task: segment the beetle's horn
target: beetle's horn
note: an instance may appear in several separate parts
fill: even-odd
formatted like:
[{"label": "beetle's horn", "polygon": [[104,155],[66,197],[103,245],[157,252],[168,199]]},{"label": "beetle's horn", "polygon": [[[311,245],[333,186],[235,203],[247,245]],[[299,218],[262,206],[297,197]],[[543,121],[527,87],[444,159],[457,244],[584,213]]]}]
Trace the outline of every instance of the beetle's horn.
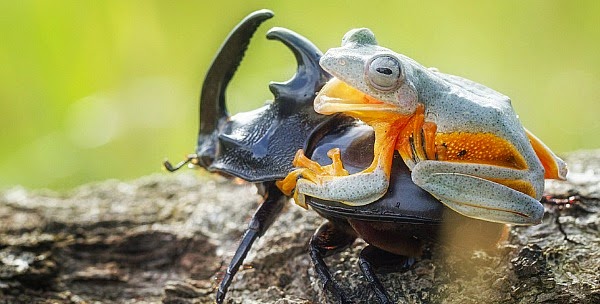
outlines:
[{"label": "beetle's horn", "polygon": [[308,100],[312,103],[312,96],[322,87],[330,76],[320,67],[319,62],[322,53],[314,44],[304,37],[288,29],[275,27],[267,33],[267,38],[278,40],[285,44],[293,53],[296,59],[298,67],[296,73],[293,78],[284,83],[276,82],[271,83],[269,87],[276,99],[283,98],[298,99],[301,95],[310,98],[299,98]]},{"label": "beetle's horn", "polygon": [[252,37],[254,33],[262,22],[274,16],[270,10],[260,10],[252,13],[245,18],[234,28],[221,46],[207,73],[202,87],[200,101],[200,122],[197,151],[199,165],[206,167],[214,160],[217,141],[217,132],[221,123],[227,120],[229,116],[226,105],[225,96],[225,92],[227,87],[242,59]]}]

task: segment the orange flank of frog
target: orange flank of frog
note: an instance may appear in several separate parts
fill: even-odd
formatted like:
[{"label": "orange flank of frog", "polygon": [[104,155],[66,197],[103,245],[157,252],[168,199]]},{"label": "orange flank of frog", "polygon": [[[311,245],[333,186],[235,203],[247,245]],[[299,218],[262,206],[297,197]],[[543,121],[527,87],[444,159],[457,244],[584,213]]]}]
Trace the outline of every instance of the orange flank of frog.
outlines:
[{"label": "orange flank of frog", "polygon": [[525,161],[512,144],[508,142],[504,139],[490,133],[477,133],[454,132],[450,133],[437,133],[435,139],[435,145],[438,151],[443,152],[438,154],[438,159],[445,161],[470,162],[493,165],[517,169],[527,169],[527,165]]}]

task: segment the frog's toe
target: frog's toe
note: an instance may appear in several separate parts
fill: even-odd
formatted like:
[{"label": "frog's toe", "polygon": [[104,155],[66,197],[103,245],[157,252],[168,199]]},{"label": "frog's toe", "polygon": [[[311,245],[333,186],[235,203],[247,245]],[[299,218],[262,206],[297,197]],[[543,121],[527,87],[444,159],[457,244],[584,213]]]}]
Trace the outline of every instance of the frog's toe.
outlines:
[{"label": "frog's toe", "polygon": [[332,164],[328,166],[326,166],[328,174],[334,176],[345,176],[349,175],[349,172],[345,169],[341,159],[341,153],[339,148],[332,148],[334,149],[330,149],[327,153],[327,156],[332,160]]},{"label": "frog's toe", "polygon": [[320,164],[310,159],[305,155],[303,150],[299,149],[296,153],[294,159],[292,163],[295,167],[299,168],[303,168],[311,171],[315,173],[316,174],[326,174],[326,173],[323,168]]}]

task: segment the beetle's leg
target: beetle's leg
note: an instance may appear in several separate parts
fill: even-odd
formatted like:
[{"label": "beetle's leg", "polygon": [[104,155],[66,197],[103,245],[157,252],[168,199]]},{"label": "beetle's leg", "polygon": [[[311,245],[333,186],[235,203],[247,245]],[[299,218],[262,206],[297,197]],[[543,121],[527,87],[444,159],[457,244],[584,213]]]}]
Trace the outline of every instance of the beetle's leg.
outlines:
[{"label": "beetle's leg", "polygon": [[381,282],[376,275],[375,270],[385,267],[389,267],[398,270],[406,270],[415,263],[414,258],[398,255],[385,251],[371,245],[367,245],[361,252],[359,256],[359,265],[365,277],[372,287],[378,300],[382,304],[393,303]]},{"label": "beetle's leg", "polygon": [[246,231],[243,236],[241,241],[233,257],[219,286],[216,296],[216,303],[223,303],[227,290],[247,254],[254,242],[258,237],[262,236],[275,219],[280,213],[286,201],[286,197],[272,184],[270,183],[265,185],[265,194],[263,195],[264,201],[255,212]]},{"label": "beetle's leg", "polygon": [[532,176],[530,171],[492,165],[468,163],[433,161],[421,161],[413,169],[411,175],[414,183],[430,193],[450,208],[466,216],[496,222],[514,224],[535,224],[540,222],[544,211],[543,205],[536,199],[541,197],[543,186],[543,178]]},{"label": "beetle's leg", "polygon": [[346,225],[336,222],[328,221],[319,227],[309,242],[310,252],[310,256],[315,268],[317,274],[322,283],[325,290],[330,292],[342,303],[352,303],[344,293],[342,289],[333,278],[323,258],[339,252],[347,248],[353,243],[356,238],[350,227],[343,227]]}]

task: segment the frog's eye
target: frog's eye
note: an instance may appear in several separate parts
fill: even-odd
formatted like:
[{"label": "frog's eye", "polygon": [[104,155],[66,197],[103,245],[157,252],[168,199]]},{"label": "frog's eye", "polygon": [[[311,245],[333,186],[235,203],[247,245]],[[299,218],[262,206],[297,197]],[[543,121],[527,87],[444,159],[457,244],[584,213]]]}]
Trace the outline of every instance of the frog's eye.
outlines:
[{"label": "frog's eye", "polygon": [[388,91],[396,89],[402,78],[402,73],[400,64],[398,60],[392,56],[382,55],[384,56],[375,57],[369,62],[366,73],[367,79],[370,85],[379,90]]}]

